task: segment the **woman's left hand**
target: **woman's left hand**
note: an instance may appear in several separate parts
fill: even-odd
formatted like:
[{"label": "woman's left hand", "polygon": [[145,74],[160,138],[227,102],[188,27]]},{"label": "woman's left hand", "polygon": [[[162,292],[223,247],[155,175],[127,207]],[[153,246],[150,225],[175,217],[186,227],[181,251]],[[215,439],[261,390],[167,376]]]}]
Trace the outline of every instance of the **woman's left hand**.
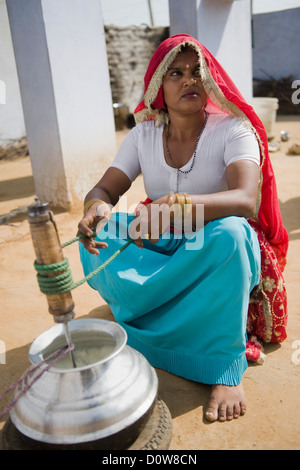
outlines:
[{"label": "woman's left hand", "polygon": [[142,205],[137,209],[135,217],[131,223],[129,229],[129,234],[139,248],[143,248],[143,240],[146,239],[153,243],[157,243],[161,234],[170,226],[170,214],[169,207],[167,203],[167,196],[166,196],[146,205]]}]

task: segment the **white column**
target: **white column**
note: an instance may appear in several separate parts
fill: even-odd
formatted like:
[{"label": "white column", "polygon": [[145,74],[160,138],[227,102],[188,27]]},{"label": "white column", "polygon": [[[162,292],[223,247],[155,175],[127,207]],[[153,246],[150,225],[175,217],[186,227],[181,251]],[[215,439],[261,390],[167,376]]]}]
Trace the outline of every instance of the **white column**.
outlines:
[{"label": "white column", "polygon": [[115,133],[113,111],[100,0],[17,0],[6,0],[19,79],[27,137],[37,196],[43,201],[68,209],[78,200],[82,199],[86,193],[101,176],[114,157],[115,149]]},{"label": "white column", "polygon": [[0,0],[0,145],[4,147],[14,141],[20,139],[25,136],[25,127],[18,80],[16,66],[9,25],[5,0]]},{"label": "white column", "polygon": [[216,58],[228,73],[247,101],[252,101],[252,51],[251,28],[251,0],[169,0],[170,20],[170,35],[185,33],[189,34],[199,40]]}]

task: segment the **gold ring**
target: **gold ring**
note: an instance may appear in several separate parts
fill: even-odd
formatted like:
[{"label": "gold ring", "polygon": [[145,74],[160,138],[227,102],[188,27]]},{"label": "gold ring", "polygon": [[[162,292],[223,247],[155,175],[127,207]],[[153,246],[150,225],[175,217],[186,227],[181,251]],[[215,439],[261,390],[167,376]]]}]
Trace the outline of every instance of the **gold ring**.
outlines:
[{"label": "gold ring", "polygon": [[150,233],[148,233],[144,235],[144,239],[149,240],[150,240],[151,236]]}]

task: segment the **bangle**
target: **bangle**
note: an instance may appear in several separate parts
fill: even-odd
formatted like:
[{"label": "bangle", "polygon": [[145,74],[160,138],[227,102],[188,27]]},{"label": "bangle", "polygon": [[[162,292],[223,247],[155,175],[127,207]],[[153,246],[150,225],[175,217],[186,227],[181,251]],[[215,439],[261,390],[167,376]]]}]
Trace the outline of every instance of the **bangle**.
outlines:
[{"label": "bangle", "polygon": [[174,216],[173,225],[178,228],[182,229],[184,214],[184,210],[185,198],[183,194],[181,193],[176,193],[175,195],[176,199],[176,203],[174,207],[175,208],[174,212]]},{"label": "bangle", "polygon": [[181,208],[182,214],[183,216],[184,211],[185,199],[185,195],[182,193],[177,193],[176,195],[178,204],[179,204]]},{"label": "bangle", "polygon": [[109,209],[109,211],[111,211],[109,206],[106,202],[99,199],[95,199],[88,201],[85,205],[83,211],[84,216],[92,205],[96,203],[103,204],[105,204]]},{"label": "bangle", "polygon": [[184,215],[188,217],[192,214],[192,203],[190,195],[184,193],[185,199],[185,210]]},{"label": "bangle", "polygon": [[[170,219],[171,224],[174,224],[174,218],[175,220],[175,225],[181,224],[181,220],[183,222],[185,216],[189,216],[192,212],[192,203],[190,195],[183,193],[178,193],[174,194],[170,193],[168,197],[167,203],[172,209],[171,214],[171,221]],[[180,206],[180,210],[179,207],[177,207]]]},{"label": "bangle", "polygon": [[170,224],[173,224],[175,215],[175,208],[174,204],[176,203],[176,195],[172,193],[170,193],[168,197],[167,203],[170,208],[172,208],[171,212],[170,213]]},{"label": "bangle", "polygon": [[189,194],[184,193],[185,198],[185,202],[187,205],[191,205],[192,203],[191,198]]}]

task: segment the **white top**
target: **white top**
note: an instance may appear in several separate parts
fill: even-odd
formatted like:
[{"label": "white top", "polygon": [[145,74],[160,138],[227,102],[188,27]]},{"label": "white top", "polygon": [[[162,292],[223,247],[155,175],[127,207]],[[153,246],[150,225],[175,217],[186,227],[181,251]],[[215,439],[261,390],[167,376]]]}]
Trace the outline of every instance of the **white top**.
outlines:
[{"label": "white top", "polygon": [[[149,198],[153,200],[170,193],[205,194],[222,191],[228,189],[226,181],[226,167],[237,160],[250,160],[260,165],[259,145],[251,129],[237,119],[231,118],[224,114],[210,114],[205,128],[199,140],[193,168],[188,174],[182,174],[176,169],[168,165],[164,157],[163,140],[163,134],[164,124],[156,128],[153,121],[149,121],[137,124],[129,133],[122,143],[113,162],[112,166],[117,168],[124,172],[132,182],[141,173],[143,174],[146,193]],[[190,161],[180,169],[185,171],[190,169],[192,161],[192,156]]]}]

